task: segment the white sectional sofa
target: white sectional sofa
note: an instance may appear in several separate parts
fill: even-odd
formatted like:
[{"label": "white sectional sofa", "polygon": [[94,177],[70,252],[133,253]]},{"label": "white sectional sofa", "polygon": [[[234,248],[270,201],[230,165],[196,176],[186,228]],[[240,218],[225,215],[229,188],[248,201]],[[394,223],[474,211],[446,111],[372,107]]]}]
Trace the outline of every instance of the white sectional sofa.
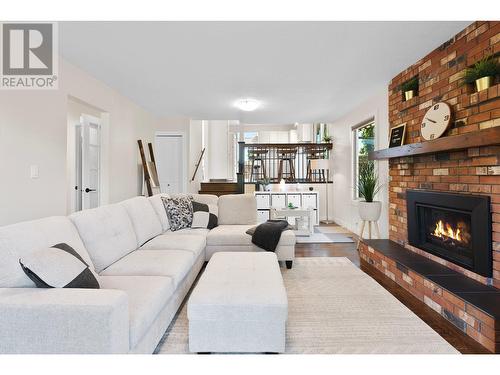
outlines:
[{"label": "white sectional sofa", "polygon": [[[152,353],[181,304],[205,262],[217,251],[259,251],[251,242],[251,237],[244,232],[257,223],[255,198],[250,195],[221,196],[193,195],[196,201],[219,205],[219,226],[213,229],[187,229],[171,232],[160,194],[149,198],[137,197],[119,203],[79,212],[66,217],[52,217],[0,227],[0,353]],[[97,274],[101,289],[36,289],[33,283],[24,273],[19,264],[19,258],[38,249],[52,246],[58,243],[66,243],[75,249]],[[284,231],[276,252],[277,257],[290,267],[294,258],[295,237],[292,231]]]}]

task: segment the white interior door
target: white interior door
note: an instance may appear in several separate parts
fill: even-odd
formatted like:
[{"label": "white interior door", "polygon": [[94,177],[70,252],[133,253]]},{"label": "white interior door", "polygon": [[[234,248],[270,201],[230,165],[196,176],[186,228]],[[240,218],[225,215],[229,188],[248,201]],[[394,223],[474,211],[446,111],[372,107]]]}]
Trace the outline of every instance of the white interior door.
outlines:
[{"label": "white interior door", "polygon": [[101,138],[100,134],[101,130],[99,119],[85,115],[81,117],[81,175],[81,209],[88,209],[98,207],[100,202],[100,170]]},{"label": "white interior door", "polygon": [[172,194],[181,193],[185,191],[184,176],[184,150],[183,148],[184,142],[182,134],[156,134],[156,158],[157,170],[161,192],[163,193]]}]

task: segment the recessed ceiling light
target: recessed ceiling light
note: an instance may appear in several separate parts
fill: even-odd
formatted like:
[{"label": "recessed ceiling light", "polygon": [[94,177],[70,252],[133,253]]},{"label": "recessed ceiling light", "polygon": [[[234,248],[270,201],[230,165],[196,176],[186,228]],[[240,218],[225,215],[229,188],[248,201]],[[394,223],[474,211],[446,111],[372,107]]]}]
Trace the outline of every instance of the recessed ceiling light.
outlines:
[{"label": "recessed ceiling light", "polygon": [[254,99],[250,99],[249,98],[245,99],[241,99],[236,102],[236,107],[243,111],[253,111],[257,109],[260,105],[260,102]]}]

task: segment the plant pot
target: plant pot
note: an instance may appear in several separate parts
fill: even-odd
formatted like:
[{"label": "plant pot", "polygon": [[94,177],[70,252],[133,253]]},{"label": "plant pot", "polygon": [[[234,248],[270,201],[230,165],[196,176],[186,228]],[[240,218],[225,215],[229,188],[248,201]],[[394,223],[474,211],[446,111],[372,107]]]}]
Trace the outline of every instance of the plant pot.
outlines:
[{"label": "plant pot", "polygon": [[410,91],[405,91],[404,93],[405,97],[405,101],[407,101],[411,99],[415,96],[415,90],[408,90]]},{"label": "plant pot", "polygon": [[487,89],[492,86],[493,81],[493,77],[491,76],[486,76],[488,77],[483,77],[478,79],[475,81],[476,87],[478,92],[483,90]]},{"label": "plant pot", "polygon": [[369,221],[376,221],[380,218],[381,212],[381,202],[379,201],[368,202],[364,201],[360,201],[359,204],[358,208],[359,212],[359,215],[362,220]]}]

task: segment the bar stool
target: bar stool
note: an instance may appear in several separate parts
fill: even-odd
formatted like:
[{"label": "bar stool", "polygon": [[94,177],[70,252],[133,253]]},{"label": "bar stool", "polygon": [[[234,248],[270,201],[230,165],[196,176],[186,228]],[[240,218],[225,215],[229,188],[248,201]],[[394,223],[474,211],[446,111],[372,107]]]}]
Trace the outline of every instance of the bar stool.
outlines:
[{"label": "bar stool", "polygon": [[310,182],[314,181],[313,180],[313,174],[315,177],[317,173],[319,173],[320,179],[320,181],[326,181],[324,170],[319,170],[318,172],[314,171],[311,167],[311,160],[325,159],[326,152],[326,148],[312,148],[307,151],[307,167],[306,180]]},{"label": "bar stool", "polygon": [[[295,171],[294,162],[296,157],[297,149],[294,147],[278,147],[276,150],[278,157],[279,162],[278,175],[278,182],[286,176],[286,180],[291,181],[295,181]],[[284,163],[288,163],[289,172],[284,171]]]},{"label": "bar stool", "polygon": [[[265,179],[267,178],[267,174],[266,170],[265,161],[268,150],[261,150],[257,149],[249,152],[249,159],[252,160],[251,168],[250,181],[252,181],[255,175],[256,180]],[[258,163],[256,166],[256,162]]]}]

